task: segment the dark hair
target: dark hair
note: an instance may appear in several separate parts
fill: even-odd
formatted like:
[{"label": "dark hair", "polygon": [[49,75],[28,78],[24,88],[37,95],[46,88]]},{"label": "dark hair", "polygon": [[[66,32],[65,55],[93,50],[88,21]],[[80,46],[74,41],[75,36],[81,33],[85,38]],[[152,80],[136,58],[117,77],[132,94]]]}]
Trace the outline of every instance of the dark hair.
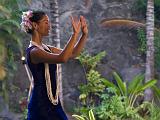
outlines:
[{"label": "dark hair", "polygon": [[[32,22],[39,22],[43,17],[44,15],[45,17],[46,13],[42,11],[33,11],[32,14],[33,16],[28,19]],[[33,30],[32,29],[28,29],[27,33],[32,34],[33,34]]]}]

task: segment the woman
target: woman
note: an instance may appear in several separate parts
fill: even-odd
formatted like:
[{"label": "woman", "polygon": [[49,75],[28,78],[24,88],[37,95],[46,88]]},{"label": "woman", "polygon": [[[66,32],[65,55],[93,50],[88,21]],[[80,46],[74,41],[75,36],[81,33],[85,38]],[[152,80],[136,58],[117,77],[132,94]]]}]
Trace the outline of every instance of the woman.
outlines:
[{"label": "woman", "polygon": [[[71,16],[71,21],[73,29],[73,33],[70,39],[65,46],[64,49],[57,48],[53,46],[48,46],[42,43],[42,40],[43,36],[47,36],[49,33],[50,25],[48,16],[43,12],[41,11],[26,11],[28,12],[23,12],[21,25],[23,30],[28,33],[31,34],[31,38],[30,45],[27,49],[26,52],[27,59],[27,63],[30,69],[34,79],[34,84],[30,100],[28,105],[28,109],[27,120],[68,120],[66,115],[63,110],[58,96],[59,90],[59,81],[56,80],[57,63],[64,63],[71,59],[75,58],[80,52],[82,49],[86,41],[88,32],[87,25],[84,17],[80,15],[80,20],[78,21],[72,17]],[[80,31],[82,31],[82,35],[78,41],[77,41]]]}]

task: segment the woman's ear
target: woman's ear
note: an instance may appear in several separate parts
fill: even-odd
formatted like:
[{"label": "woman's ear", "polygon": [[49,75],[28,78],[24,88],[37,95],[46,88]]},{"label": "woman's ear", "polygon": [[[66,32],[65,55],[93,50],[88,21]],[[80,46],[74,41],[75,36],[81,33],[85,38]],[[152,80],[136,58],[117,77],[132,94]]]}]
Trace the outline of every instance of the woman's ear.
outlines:
[{"label": "woman's ear", "polygon": [[32,26],[34,30],[37,30],[38,26],[37,23],[33,22],[32,21]]}]

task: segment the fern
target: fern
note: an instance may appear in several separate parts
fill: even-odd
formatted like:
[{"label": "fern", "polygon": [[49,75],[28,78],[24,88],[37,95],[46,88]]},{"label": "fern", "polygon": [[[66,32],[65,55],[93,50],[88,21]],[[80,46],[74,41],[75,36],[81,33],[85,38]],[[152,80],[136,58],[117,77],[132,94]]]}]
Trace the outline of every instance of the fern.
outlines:
[{"label": "fern", "polygon": [[82,64],[83,65],[87,68],[85,69],[89,71],[90,69],[94,69],[96,66],[100,61],[106,54],[106,52],[104,51],[97,54],[98,55],[92,56],[90,55],[86,52],[81,53],[81,54],[78,58]]}]

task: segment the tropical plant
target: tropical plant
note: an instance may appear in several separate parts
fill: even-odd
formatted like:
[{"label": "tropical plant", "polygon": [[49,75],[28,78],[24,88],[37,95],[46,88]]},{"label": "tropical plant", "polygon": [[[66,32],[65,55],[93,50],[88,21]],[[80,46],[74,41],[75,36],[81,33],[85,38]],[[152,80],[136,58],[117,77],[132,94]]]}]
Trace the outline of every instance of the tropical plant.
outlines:
[{"label": "tropical plant", "polygon": [[[12,62],[14,58],[13,57],[18,54],[14,54],[20,52],[21,54],[22,50],[22,43],[18,34],[18,31],[20,27],[18,20],[19,11],[15,10],[13,10],[16,6],[16,0],[8,1],[10,0],[4,0],[0,1],[0,34],[1,38],[0,36],[1,43],[0,48],[2,54],[1,58],[2,57],[0,64],[3,67],[0,67],[5,69],[0,71],[6,71],[5,68],[5,66],[10,67],[14,69],[13,67],[15,67],[13,64],[13,66],[10,64],[5,64],[6,59],[7,60],[9,61],[8,63]],[[3,79],[5,76],[2,78]]]},{"label": "tropical plant", "polygon": [[86,115],[91,107],[95,107],[93,106],[98,102],[98,98],[103,91],[104,91],[105,87],[103,84],[103,80],[104,80],[98,72],[99,71],[94,70],[97,65],[100,61],[105,55],[106,54],[105,52],[101,52],[94,56],[89,55],[87,52],[82,52],[78,58],[84,69],[85,77],[86,75],[86,80],[87,80],[85,84],[83,84],[79,85],[80,94],[79,98],[81,103],[81,107],[77,108],[76,111],[81,114]]},{"label": "tropical plant", "polygon": [[130,119],[143,120],[143,118],[139,115],[138,111],[140,110],[142,105],[135,107],[129,106],[127,102],[127,97],[123,96],[121,96],[117,95],[116,90],[117,89],[115,89],[111,87],[112,88],[107,88],[107,93],[102,94],[101,97],[101,102],[99,106],[95,107],[96,114],[98,118],[98,119],[103,120],[119,120]]},{"label": "tropical plant", "polygon": [[[18,6],[16,0],[11,0],[13,1],[7,0],[1,0],[0,3],[0,53],[2,53],[0,56],[0,78],[1,82],[0,87],[2,88],[0,92],[1,92],[2,96],[3,96],[7,106],[8,106],[9,103],[9,89],[7,88],[10,88],[8,82],[12,83],[12,77],[13,77],[16,70],[15,58],[20,57],[21,54],[23,53],[22,48],[21,36],[20,29],[19,20],[20,16],[19,15],[20,11],[18,9],[14,9],[19,7]],[[8,108],[10,107],[6,107]]]},{"label": "tropical plant", "polygon": [[146,54],[146,35],[144,31],[145,30],[140,28],[137,30],[137,34],[139,43],[138,51],[142,54]]},{"label": "tropical plant", "polygon": [[97,115],[99,119],[106,120],[110,119],[113,120],[132,119],[143,120],[143,117],[138,113],[142,110],[146,108],[143,102],[141,103],[137,102],[138,98],[144,95],[143,93],[145,89],[152,87],[153,87],[156,82],[156,80],[151,80],[148,82],[143,84],[144,76],[145,75],[138,75],[129,83],[124,82],[116,72],[113,73],[113,74],[116,81],[116,84],[114,84],[108,80],[104,81],[104,84],[108,87],[107,90],[107,94],[105,91],[104,93],[100,98],[102,99],[100,105],[99,105],[96,107],[95,107]]},{"label": "tropical plant", "polygon": [[90,70],[88,74],[87,72],[87,84],[81,85],[79,87],[80,93],[81,93],[79,97],[80,100],[82,101],[83,105],[90,105],[96,102],[94,100],[93,98],[96,96],[98,97],[103,92],[105,88],[105,85],[103,83],[105,80],[106,79],[102,78],[98,72],[94,70]]},{"label": "tropical plant", "polygon": [[149,120],[159,120],[160,118],[160,107],[156,105],[156,104],[152,102],[153,103],[148,103],[148,104],[147,108],[148,106],[149,116]]},{"label": "tropical plant", "polygon": [[156,101],[160,103],[160,88],[158,88],[155,84],[152,88],[154,93],[154,95],[157,99],[159,101]]},{"label": "tropical plant", "polygon": [[128,83],[124,82],[123,81],[120,77],[115,71],[113,74],[115,79],[117,83],[117,85],[116,85],[111,82],[107,80],[104,81],[104,83],[107,87],[111,87],[115,89],[116,89],[116,94],[122,96],[126,97],[128,102],[128,105],[132,107],[134,106],[136,101],[139,96],[143,95],[144,90],[153,86],[157,81],[155,80],[151,80],[143,84],[144,77],[143,75],[139,75],[134,78],[133,79],[130,83],[129,82],[127,86],[126,84]]}]

